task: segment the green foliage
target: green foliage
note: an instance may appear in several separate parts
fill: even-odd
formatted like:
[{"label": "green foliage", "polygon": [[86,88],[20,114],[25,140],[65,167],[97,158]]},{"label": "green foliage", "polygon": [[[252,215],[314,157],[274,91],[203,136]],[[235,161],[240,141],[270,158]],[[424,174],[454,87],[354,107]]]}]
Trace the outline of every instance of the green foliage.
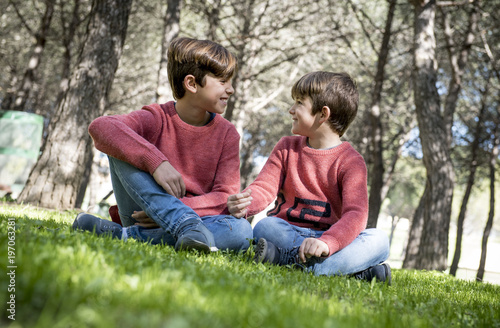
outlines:
[{"label": "green foliage", "polygon": [[[333,327],[500,327],[500,286],[462,281],[441,273],[401,270],[393,270],[393,286],[376,283],[368,283],[345,277],[318,277],[288,268],[252,263],[251,252],[238,254],[224,251],[208,255],[184,252],[177,253],[170,247],[154,246],[133,241],[122,242],[108,238],[99,238],[88,233],[70,231],[70,226],[76,212],[57,212],[24,207],[3,205],[0,209],[0,247],[2,254],[7,254],[7,238],[8,222],[15,221],[16,230],[15,249],[16,274],[15,279],[16,321],[8,320],[4,310],[0,323],[12,327]],[[9,279],[8,275],[0,275],[1,304],[6,304]],[[5,266],[7,256],[3,256]]]}]

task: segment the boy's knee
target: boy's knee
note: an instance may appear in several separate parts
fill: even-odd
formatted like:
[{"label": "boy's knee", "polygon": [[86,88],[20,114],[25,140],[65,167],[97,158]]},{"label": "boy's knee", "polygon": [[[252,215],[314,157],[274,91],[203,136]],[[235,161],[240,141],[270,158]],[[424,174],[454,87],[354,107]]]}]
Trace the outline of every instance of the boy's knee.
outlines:
[{"label": "boy's knee", "polygon": [[239,234],[241,239],[252,239],[253,237],[253,230],[251,224],[245,219],[239,219],[236,221],[237,223],[234,229]]},{"label": "boy's knee", "polygon": [[228,248],[236,250],[244,250],[248,249],[250,245],[253,238],[253,230],[251,224],[245,219],[235,219],[237,218],[231,220],[230,224],[231,228],[231,235],[233,236],[226,241],[229,242]]},{"label": "boy's knee", "polygon": [[268,240],[270,235],[274,235],[273,231],[274,231],[279,228],[280,224],[281,219],[273,217],[266,217],[259,221],[255,226],[253,230],[253,234],[255,239],[257,240],[261,238],[265,238]]}]

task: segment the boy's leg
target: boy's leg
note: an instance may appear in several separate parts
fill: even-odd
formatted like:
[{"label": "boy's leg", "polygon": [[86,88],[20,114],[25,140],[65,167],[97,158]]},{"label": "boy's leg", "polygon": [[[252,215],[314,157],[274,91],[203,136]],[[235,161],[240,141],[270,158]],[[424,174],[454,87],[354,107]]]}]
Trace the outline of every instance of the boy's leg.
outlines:
[{"label": "boy's leg", "polygon": [[[378,229],[366,229],[350,244],[340,251],[325,259],[316,257],[309,259],[305,265],[305,270],[313,273],[316,275],[347,275],[356,273],[377,265],[385,261],[389,255],[389,241],[387,235],[382,231]],[[305,238],[318,238],[325,232],[294,226],[281,219],[272,217],[267,217],[257,223],[254,229],[254,235],[255,241],[264,238],[278,248],[277,253],[283,254],[288,257],[294,257]],[[286,263],[285,259],[281,256],[279,261]]]},{"label": "boy's leg", "polygon": [[[190,226],[195,226],[197,221],[203,226],[202,222],[198,215],[189,207],[185,205],[177,198],[168,194],[156,182],[152,176],[148,173],[138,169],[129,164],[109,156],[110,168],[113,173],[113,189],[118,193],[116,196],[121,218],[125,219],[130,218],[134,210],[144,210],[150,218],[158,224],[162,229],[146,229],[139,226],[132,225],[126,228],[127,236],[136,239],[146,241],[156,240],[166,232],[172,235],[175,240],[179,238],[181,234],[187,233],[184,228],[189,222]],[[206,232],[210,234],[209,238],[212,242],[213,237],[209,231]],[[206,230],[205,226],[199,229]]]},{"label": "boy's leg", "polygon": [[215,245],[218,249],[223,250],[227,249],[237,251],[249,248],[253,235],[251,224],[245,218],[239,219],[229,215],[217,215],[213,216],[206,216],[201,218],[207,229],[211,231],[214,236],[215,241]]},{"label": "boy's leg", "polygon": [[[142,211],[142,209],[128,193],[124,187],[116,171],[116,170],[121,168],[115,164],[116,159],[108,156],[109,159],[111,180],[115,197],[117,203],[119,214],[123,227],[129,227],[138,222],[131,216],[136,211]],[[144,232],[136,235],[136,239],[154,244],[166,244],[171,246],[175,245],[175,240],[172,235],[161,228],[156,229],[144,229]]]},{"label": "boy's leg", "polygon": [[[307,271],[311,271],[316,275],[348,275],[356,273],[377,265],[385,261],[389,255],[389,241],[386,233],[379,229],[366,229],[350,244],[326,259],[318,258],[311,258],[307,264]],[[322,233],[320,231],[318,238]]]},{"label": "boy's leg", "polygon": [[314,237],[317,235],[310,229],[301,228],[290,224],[284,220],[276,217],[266,217],[257,223],[254,228],[254,237],[257,242],[261,237],[273,243],[277,247],[283,249],[298,249],[305,238]]}]

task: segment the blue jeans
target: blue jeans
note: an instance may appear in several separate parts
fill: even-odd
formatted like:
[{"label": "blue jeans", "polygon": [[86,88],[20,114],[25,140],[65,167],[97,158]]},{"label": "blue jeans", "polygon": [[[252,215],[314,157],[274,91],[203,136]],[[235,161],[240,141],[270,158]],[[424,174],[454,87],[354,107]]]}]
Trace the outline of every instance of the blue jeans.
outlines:
[{"label": "blue jeans", "polygon": [[[154,244],[164,243],[162,244],[174,245],[179,233],[179,226],[185,221],[192,218],[200,218],[196,212],[175,197],[167,193],[161,186],[157,184],[152,175],[118,159],[108,156],[110,165],[111,179],[121,221],[126,230],[129,237]],[[235,218],[229,215],[202,216],[201,221],[214,236],[216,247],[220,249],[239,250],[247,249],[253,236],[251,225],[247,220]],[[162,228],[150,229],[134,225],[137,221],[132,218],[133,211],[146,211],[145,213]]]},{"label": "blue jeans", "polygon": [[[305,263],[306,271],[312,272],[316,275],[348,275],[362,271],[370,267],[381,263],[387,259],[389,255],[389,241],[387,235],[382,231],[378,229],[366,229],[360,233],[356,239],[349,245],[327,258],[312,257]],[[292,225],[282,219],[275,217],[266,217],[257,223],[254,228],[254,233],[255,241],[264,238],[280,248],[287,249],[298,249],[302,243],[306,238],[319,238],[324,232]]]}]

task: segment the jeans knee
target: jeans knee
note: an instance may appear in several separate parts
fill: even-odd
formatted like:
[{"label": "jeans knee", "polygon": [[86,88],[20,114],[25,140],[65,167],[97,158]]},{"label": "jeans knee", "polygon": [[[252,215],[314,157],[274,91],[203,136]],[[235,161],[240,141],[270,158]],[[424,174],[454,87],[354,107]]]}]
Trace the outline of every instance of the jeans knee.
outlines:
[{"label": "jeans knee", "polygon": [[234,231],[238,234],[239,238],[240,239],[245,240],[250,239],[250,241],[253,237],[253,230],[251,224],[245,219],[238,219],[237,224],[233,226],[233,231]]},{"label": "jeans knee", "polygon": [[275,231],[280,231],[280,222],[284,222],[283,220],[278,218],[272,217],[266,217],[259,221],[255,226],[253,230],[253,234],[255,239],[257,240],[261,238],[269,239],[270,237],[275,235]]}]

